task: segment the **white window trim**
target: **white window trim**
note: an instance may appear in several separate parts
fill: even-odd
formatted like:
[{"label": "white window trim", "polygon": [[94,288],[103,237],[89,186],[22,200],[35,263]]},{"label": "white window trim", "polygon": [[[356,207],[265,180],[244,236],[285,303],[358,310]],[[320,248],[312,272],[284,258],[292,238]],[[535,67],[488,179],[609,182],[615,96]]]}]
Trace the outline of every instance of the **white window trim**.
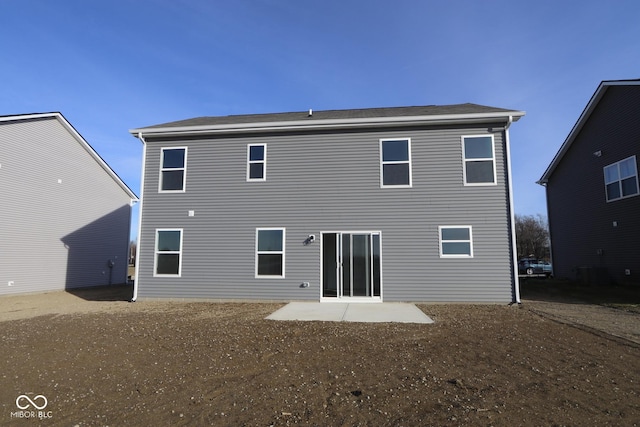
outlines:
[{"label": "white window trim", "polygon": [[[480,134],[478,135],[465,135],[461,136],[462,155],[463,163],[463,182],[465,186],[493,186],[497,185],[497,174],[496,159],[495,140],[493,134]],[[466,166],[467,162],[480,161],[488,161],[491,160],[493,164],[493,182],[473,183],[468,183],[466,173]],[[466,159],[465,154],[465,138],[479,138],[482,137],[490,137],[492,146],[492,158],[486,158]]]},{"label": "white window trim", "polygon": [[[411,143],[411,138],[403,137],[399,137],[397,138],[390,138],[380,139],[379,142],[380,168],[380,188],[412,188],[412,166]],[[384,185],[384,179],[383,166],[386,164],[405,164],[408,163],[409,167],[409,185]],[[383,142],[387,141],[407,141],[408,151],[408,160],[398,161],[383,161]]]},{"label": "white window trim", "polygon": [[[177,147],[161,147],[160,160],[158,188],[159,193],[184,193],[186,189],[187,171],[188,147],[184,146]],[[183,184],[181,190],[162,190],[163,176],[163,171],[175,171],[178,170],[183,170]],[[164,152],[166,150],[171,150],[174,149],[184,149],[184,166],[180,168],[163,168]]]},{"label": "white window trim", "polygon": [[[267,163],[267,144],[263,143],[257,144],[247,144],[247,161],[246,182],[262,182],[266,181]],[[251,147],[256,146],[263,146],[263,160],[255,161],[250,160],[250,153]],[[263,178],[250,178],[250,166],[253,164],[259,164],[259,163],[263,164]]]},{"label": "white window trim", "polygon": [[[286,229],[282,227],[262,227],[260,228],[256,228],[255,237],[255,266],[254,270],[256,279],[278,279],[285,278],[286,254],[285,256],[286,248]],[[282,254],[282,275],[258,275],[258,258],[260,254]],[[282,231],[282,251],[258,251],[258,241],[259,231],[267,231],[270,230],[277,230]]]},{"label": "white window trim", "polygon": [[[638,179],[638,175],[637,160],[635,155],[630,156],[617,162],[612,163],[603,167],[603,175],[604,183],[605,199],[607,203],[616,201],[640,195],[640,188]],[[619,183],[620,191],[621,196],[617,198],[611,199],[608,198],[607,189],[608,184],[606,180],[606,175],[605,171],[607,168],[615,165],[618,166],[618,172],[620,172],[619,165],[623,162],[628,160],[633,158],[633,163],[635,170],[636,188],[639,188],[637,193],[625,196],[622,195],[622,189],[621,187],[623,178],[620,178],[616,181]]]},{"label": "white window trim", "polygon": [[323,234],[336,234],[340,235],[344,234],[375,235],[379,236],[380,266],[380,297],[344,297],[340,298],[336,297],[324,297],[323,294],[322,286],[319,286],[319,291],[320,301],[331,302],[348,302],[357,300],[357,302],[368,303],[380,302],[383,301],[384,289],[383,256],[383,252],[382,231],[380,230],[375,231],[367,230],[345,230],[339,231],[332,229],[325,231],[320,231],[320,261],[319,265],[320,273],[320,284],[322,284],[324,279],[324,271],[323,267],[324,263],[324,242],[322,238]]},{"label": "white window trim", "polygon": [[[474,258],[474,248],[473,239],[472,226],[464,225],[446,225],[444,226],[439,226],[438,230],[439,250],[440,258]],[[443,250],[442,229],[450,229],[452,228],[465,228],[469,230],[469,240],[446,240],[446,242],[468,242],[470,245],[470,254],[444,254]]]},{"label": "white window trim", "polygon": [[[182,228],[160,228],[155,230],[154,256],[153,277],[181,277],[182,264],[183,258],[183,242],[184,232]],[[178,251],[158,251],[158,233],[164,231],[180,231],[180,246]],[[157,274],[157,266],[158,254],[178,254],[179,256],[178,274]]]}]

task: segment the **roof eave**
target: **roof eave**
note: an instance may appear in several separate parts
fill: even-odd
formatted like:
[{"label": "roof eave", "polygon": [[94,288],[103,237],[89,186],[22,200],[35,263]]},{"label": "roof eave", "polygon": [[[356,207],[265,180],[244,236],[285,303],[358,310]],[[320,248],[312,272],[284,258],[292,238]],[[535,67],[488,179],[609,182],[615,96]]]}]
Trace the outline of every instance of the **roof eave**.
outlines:
[{"label": "roof eave", "polygon": [[16,115],[0,116],[0,122],[18,121],[31,119],[48,118],[57,117],[62,115],[58,112],[51,112],[47,113],[42,113],[24,114]]},{"label": "roof eave", "polygon": [[503,120],[508,121],[510,117],[512,121],[516,121],[526,114],[522,111],[506,111],[487,113],[417,116],[405,116],[345,119],[334,119],[306,121],[302,120],[292,121],[232,124],[174,127],[140,128],[128,131],[135,136],[162,136],[193,135],[223,133],[260,132],[300,130],[320,130],[365,127],[370,128],[394,125],[448,124],[453,122],[474,123],[485,123]]},{"label": "roof eave", "polygon": [[596,107],[599,102],[606,92],[606,89],[610,86],[631,86],[640,85],[640,80],[618,80],[614,81],[602,81],[598,87],[567,137],[541,177],[536,183],[543,186],[547,184],[550,177],[566,153]]},{"label": "roof eave", "polygon": [[106,162],[96,151],[61,113],[56,113],[54,114],[59,121],[85,149],[89,154],[112,179],[130,198],[133,201],[139,201],[138,197],[120,177]]},{"label": "roof eave", "polygon": [[57,120],[88,153],[100,166],[133,201],[139,201],[138,197],[107,163],[104,160],[60,112],[51,112],[49,113],[43,113],[25,114],[0,117],[0,122],[18,121],[48,118],[53,118]]}]

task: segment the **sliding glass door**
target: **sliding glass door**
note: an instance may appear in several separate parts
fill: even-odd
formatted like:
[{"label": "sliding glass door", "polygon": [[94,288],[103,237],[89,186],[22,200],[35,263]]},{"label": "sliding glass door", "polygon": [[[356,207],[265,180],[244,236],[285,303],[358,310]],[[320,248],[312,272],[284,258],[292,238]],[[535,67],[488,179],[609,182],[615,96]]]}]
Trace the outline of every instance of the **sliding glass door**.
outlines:
[{"label": "sliding glass door", "polygon": [[322,270],[323,274],[322,297],[348,298],[355,297],[366,298],[381,297],[381,286],[380,233],[373,232],[359,233],[344,233],[322,233],[323,255]]}]

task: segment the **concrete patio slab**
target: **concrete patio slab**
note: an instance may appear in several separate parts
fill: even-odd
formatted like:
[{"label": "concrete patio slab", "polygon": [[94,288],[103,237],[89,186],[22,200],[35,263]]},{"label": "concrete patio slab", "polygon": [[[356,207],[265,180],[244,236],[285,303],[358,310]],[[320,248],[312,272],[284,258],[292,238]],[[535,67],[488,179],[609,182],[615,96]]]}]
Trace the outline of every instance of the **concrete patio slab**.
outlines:
[{"label": "concrete patio slab", "polygon": [[331,303],[309,302],[291,302],[265,318],[275,320],[327,321],[368,322],[391,322],[432,324],[434,321],[413,304],[407,303]]}]

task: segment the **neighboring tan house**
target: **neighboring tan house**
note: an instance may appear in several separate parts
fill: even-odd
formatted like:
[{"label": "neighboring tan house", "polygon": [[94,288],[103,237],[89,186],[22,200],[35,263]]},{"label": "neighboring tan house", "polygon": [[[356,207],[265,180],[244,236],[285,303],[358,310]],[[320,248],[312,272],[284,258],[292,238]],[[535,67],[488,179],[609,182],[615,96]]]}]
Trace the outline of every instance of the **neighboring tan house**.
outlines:
[{"label": "neighboring tan house", "polygon": [[0,118],[0,294],[6,294],[58,290],[126,282],[131,206],[137,197],[60,113],[46,113],[6,116]]},{"label": "neighboring tan house", "polygon": [[456,105],[320,111],[196,118],[129,131],[144,143],[143,177],[140,213],[140,233],[134,298],[190,298],[338,301],[463,301],[510,302],[519,301],[509,157],[509,125],[523,116],[524,112],[469,104]]},{"label": "neighboring tan house", "polygon": [[554,276],[574,279],[590,284],[640,284],[640,194],[638,182],[638,160],[640,156],[640,80],[603,81],[599,86],[553,160],[538,182],[546,188]]}]

